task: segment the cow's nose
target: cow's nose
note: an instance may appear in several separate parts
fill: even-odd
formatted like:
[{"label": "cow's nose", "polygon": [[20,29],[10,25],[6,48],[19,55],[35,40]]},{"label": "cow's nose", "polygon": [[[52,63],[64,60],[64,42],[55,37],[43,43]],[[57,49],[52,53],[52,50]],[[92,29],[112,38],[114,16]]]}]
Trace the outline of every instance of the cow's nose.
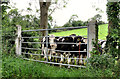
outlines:
[{"label": "cow's nose", "polygon": [[51,47],[54,47],[54,45],[51,45]]},{"label": "cow's nose", "polygon": [[56,55],[55,51],[54,53],[53,51],[53,55]]}]

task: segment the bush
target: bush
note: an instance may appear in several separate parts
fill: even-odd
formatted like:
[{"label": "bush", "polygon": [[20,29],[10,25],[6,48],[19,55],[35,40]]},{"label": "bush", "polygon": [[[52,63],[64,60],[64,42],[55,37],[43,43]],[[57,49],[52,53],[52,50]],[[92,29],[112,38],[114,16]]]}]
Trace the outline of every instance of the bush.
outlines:
[{"label": "bush", "polygon": [[98,69],[96,68],[104,69],[109,68],[113,68],[115,63],[115,59],[114,58],[113,59],[111,55],[107,54],[104,54],[100,55],[92,55],[88,60],[91,66],[92,67]]}]

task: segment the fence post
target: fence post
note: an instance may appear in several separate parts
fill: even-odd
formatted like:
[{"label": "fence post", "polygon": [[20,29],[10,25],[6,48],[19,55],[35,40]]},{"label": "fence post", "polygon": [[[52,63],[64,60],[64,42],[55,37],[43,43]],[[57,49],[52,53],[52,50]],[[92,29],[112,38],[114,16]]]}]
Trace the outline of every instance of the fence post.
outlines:
[{"label": "fence post", "polygon": [[15,41],[16,47],[16,55],[19,55],[17,56],[21,55],[21,26],[20,25],[16,25],[17,29],[17,37]]},{"label": "fence post", "polygon": [[92,42],[94,41],[95,43],[96,37],[97,39],[96,34],[98,34],[96,30],[96,20],[93,20],[89,22],[88,25],[88,37],[87,50],[87,57],[88,59],[91,55],[90,56],[90,51],[92,51],[93,47]]}]

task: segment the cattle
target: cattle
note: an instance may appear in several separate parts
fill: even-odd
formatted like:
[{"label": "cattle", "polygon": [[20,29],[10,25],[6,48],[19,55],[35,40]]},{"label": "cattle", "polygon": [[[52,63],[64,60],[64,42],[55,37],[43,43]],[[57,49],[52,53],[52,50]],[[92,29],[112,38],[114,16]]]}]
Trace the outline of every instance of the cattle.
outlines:
[{"label": "cattle", "polygon": [[[99,47],[99,50],[102,54],[104,51],[104,49],[106,45],[106,40],[99,40],[98,43],[101,47],[100,49]],[[118,42],[114,42],[113,45],[114,48],[118,49],[119,45],[118,47]]]},{"label": "cattle", "polygon": [[[83,57],[86,57],[87,53],[86,51],[87,51],[87,44],[85,44],[85,42],[84,42],[84,38],[80,36],[77,36],[74,38],[74,43],[77,43],[73,45],[72,46],[71,48],[73,52],[71,52],[71,55],[74,58],[74,57],[77,57],[77,58],[83,58]],[[82,60],[76,60],[76,63],[80,63],[81,62],[82,63]],[[75,63],[73,59],[72,62]],[[78,51],[78,52],[74,52],[74,51]],[[79,62],[79,61],[81,61]],[[84,50],[85,50],[85,51]],[[82,52],[81,51],[82,51]],[[84,52],[83,52],[84,51]]]},{"label": "cattle", "polygon": [[[76,36],[74,39],[74,43],[77,43],[73,45],[75,46],[72,46],[72,51],[83,51],[86,49],[87,51],[87,44],[85,44],[84,40],[83,42],[83,37],[80,36]],[[80,55],[78,54],[80,53],[76,53],[72,52],[72,56],[74,54],[76,56]],[[83,53],[83,54],[84,54],[85,53]],[[81,52],[81,53],[82,53],[82,52]]]},{"label": "cattle", "polygon": [[[42,45],[42,54],[44,54],[44,58],[48,57],[47,56],[47,52],[46,54],[48,48],[48,53],[50,56],[49,60],[50,58],[51,60],[51,55],[55,54],[55,50],[57,46],[57,44],[55,42],[55,36],[53,35],[49,35],[48,37],[44,37],[42,41],[41,40],[42,44],[41,47]],[[48,41],[48,42],[47,43],[47,41]],[[52,49],[52,50],[51,51],[51,49]]]},{"label": "cattle", "polygon": [[[68,63],[72,62],[70,60],[71,57],[83,57],[84,56],[85,57],[87,53],[85,52],[79,52],[82,51],[87,50],[87,45],[86,43],[85,45],[84,38],[80,36],[76,36],[76,34],[71,34],[71,35],[63,37],[56,37],[53,35],[49,35],[48,37],[44,37],[42,43],[43,41],[42,48],[42,54],[44,54],[45,55],[44,58],[46,58],[47,53],[46,55],[46,51],[47,47],[45,43],[47,40],[48,38],[48,49],[51,51],[48,51],[49,56],[50,54],[50,58],[51,60],[51,55],[54,55],[55,53],[61,57],[60,60],[56,61],[58,62],[58,61],[62,63],[64,60],[65,62],[65,57],[68,58],[67,63]],[[70,52],[62,52],[64,51],[72,51]],[[73,52],[75,51],[80,51],[78,52]],[[69,44],[69,43],[73,43],[74,44]]]},{"label": "cattle", "polygon": [[[63,62],[63,59],[62,59],[63,57],[67,57],[68,58],[68,63],[70,63],[70,57],[76,56],[76,57],[79,55],[79,52],[74,52],[74,51],[84,51],[85,48],[87,50],[87,44],[80,44],[80,43],[85,43],[85,42],[83,42],[83,37],[80,36],[76,36],[75,34],[73,34],[69,36],[66,36],[66,37],[60,37],[59,39],[57,39],[57,42],[61,42],[61,44],[60,43],[59,44],[57,44],[57,47],[56,50],[62,50],[62,51],[71,51],[71,52],[58,52],[61,53],[61,62]],[[84,57],[87,53],[86,52],[82,52],[81,54],[84,54]],[[65,43],[73,43],[73,44],[65,44]],[[79,47],[82,47],[79,49]],[[63,56],[63,53],[64,53],[64,56]],[[80,44],[80,45],[79,44]],[[73,51],[73,52],[72,51]]]},{"label": "cattle", "polygon": [[57,46],[56,50],[61,50],[56,53],[60,53],[61,54],[61,58],[60,62],[63,62],[64,61],[64,57],[66,57],[66,54],[69,52],[60,52],[63,51],[70,51],[71,47],[71,45],[69,44],[65,44],[73,41],[72,37],[61,37],[59,38],[55,41],[60,43],[57,43]]},{"label": "cattle", "polygon": [[104,50],[106,43],[106,41],[104,40],[100,40],[99,38],[98,43],[99,47],[98,45],[98,51],[102,54]]}]

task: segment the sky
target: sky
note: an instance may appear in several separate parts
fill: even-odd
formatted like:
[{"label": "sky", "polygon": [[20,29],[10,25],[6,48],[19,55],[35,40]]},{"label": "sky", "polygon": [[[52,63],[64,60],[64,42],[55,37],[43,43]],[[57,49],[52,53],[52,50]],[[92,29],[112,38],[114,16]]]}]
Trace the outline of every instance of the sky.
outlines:
[{"label": "sky", "polygon": [[[69,0],[68,3],[65,8],[54,10],[56,11],[52,14],[54,22],[56,22],[56,25],[61,26],[65,24],[67,21],[68,23],[68,21],[73,14],[78,15],[78,20],[86,21],[90,18],[91,18],[97,14],[98,13],[102,15],[102,21],[103,21],[107,22],[106,7],[107,0]],[[39,9],[39,4],[38,0],[10,0],[12,6],[12,2],[15,3],[16,3],[16,7],[20,10],[25,9],[29,6],[29,2],[33,3],[32,4],[31,8],[33,9],[33,12],[30,13],[37,15],[39,15],[35,13],[35,10],[36,8]],[[96,12],[96,8],[100,8],[103,12],[102,13],[97,11]],[[22,12],[23,15],[27,14],[27,12]]]}]

